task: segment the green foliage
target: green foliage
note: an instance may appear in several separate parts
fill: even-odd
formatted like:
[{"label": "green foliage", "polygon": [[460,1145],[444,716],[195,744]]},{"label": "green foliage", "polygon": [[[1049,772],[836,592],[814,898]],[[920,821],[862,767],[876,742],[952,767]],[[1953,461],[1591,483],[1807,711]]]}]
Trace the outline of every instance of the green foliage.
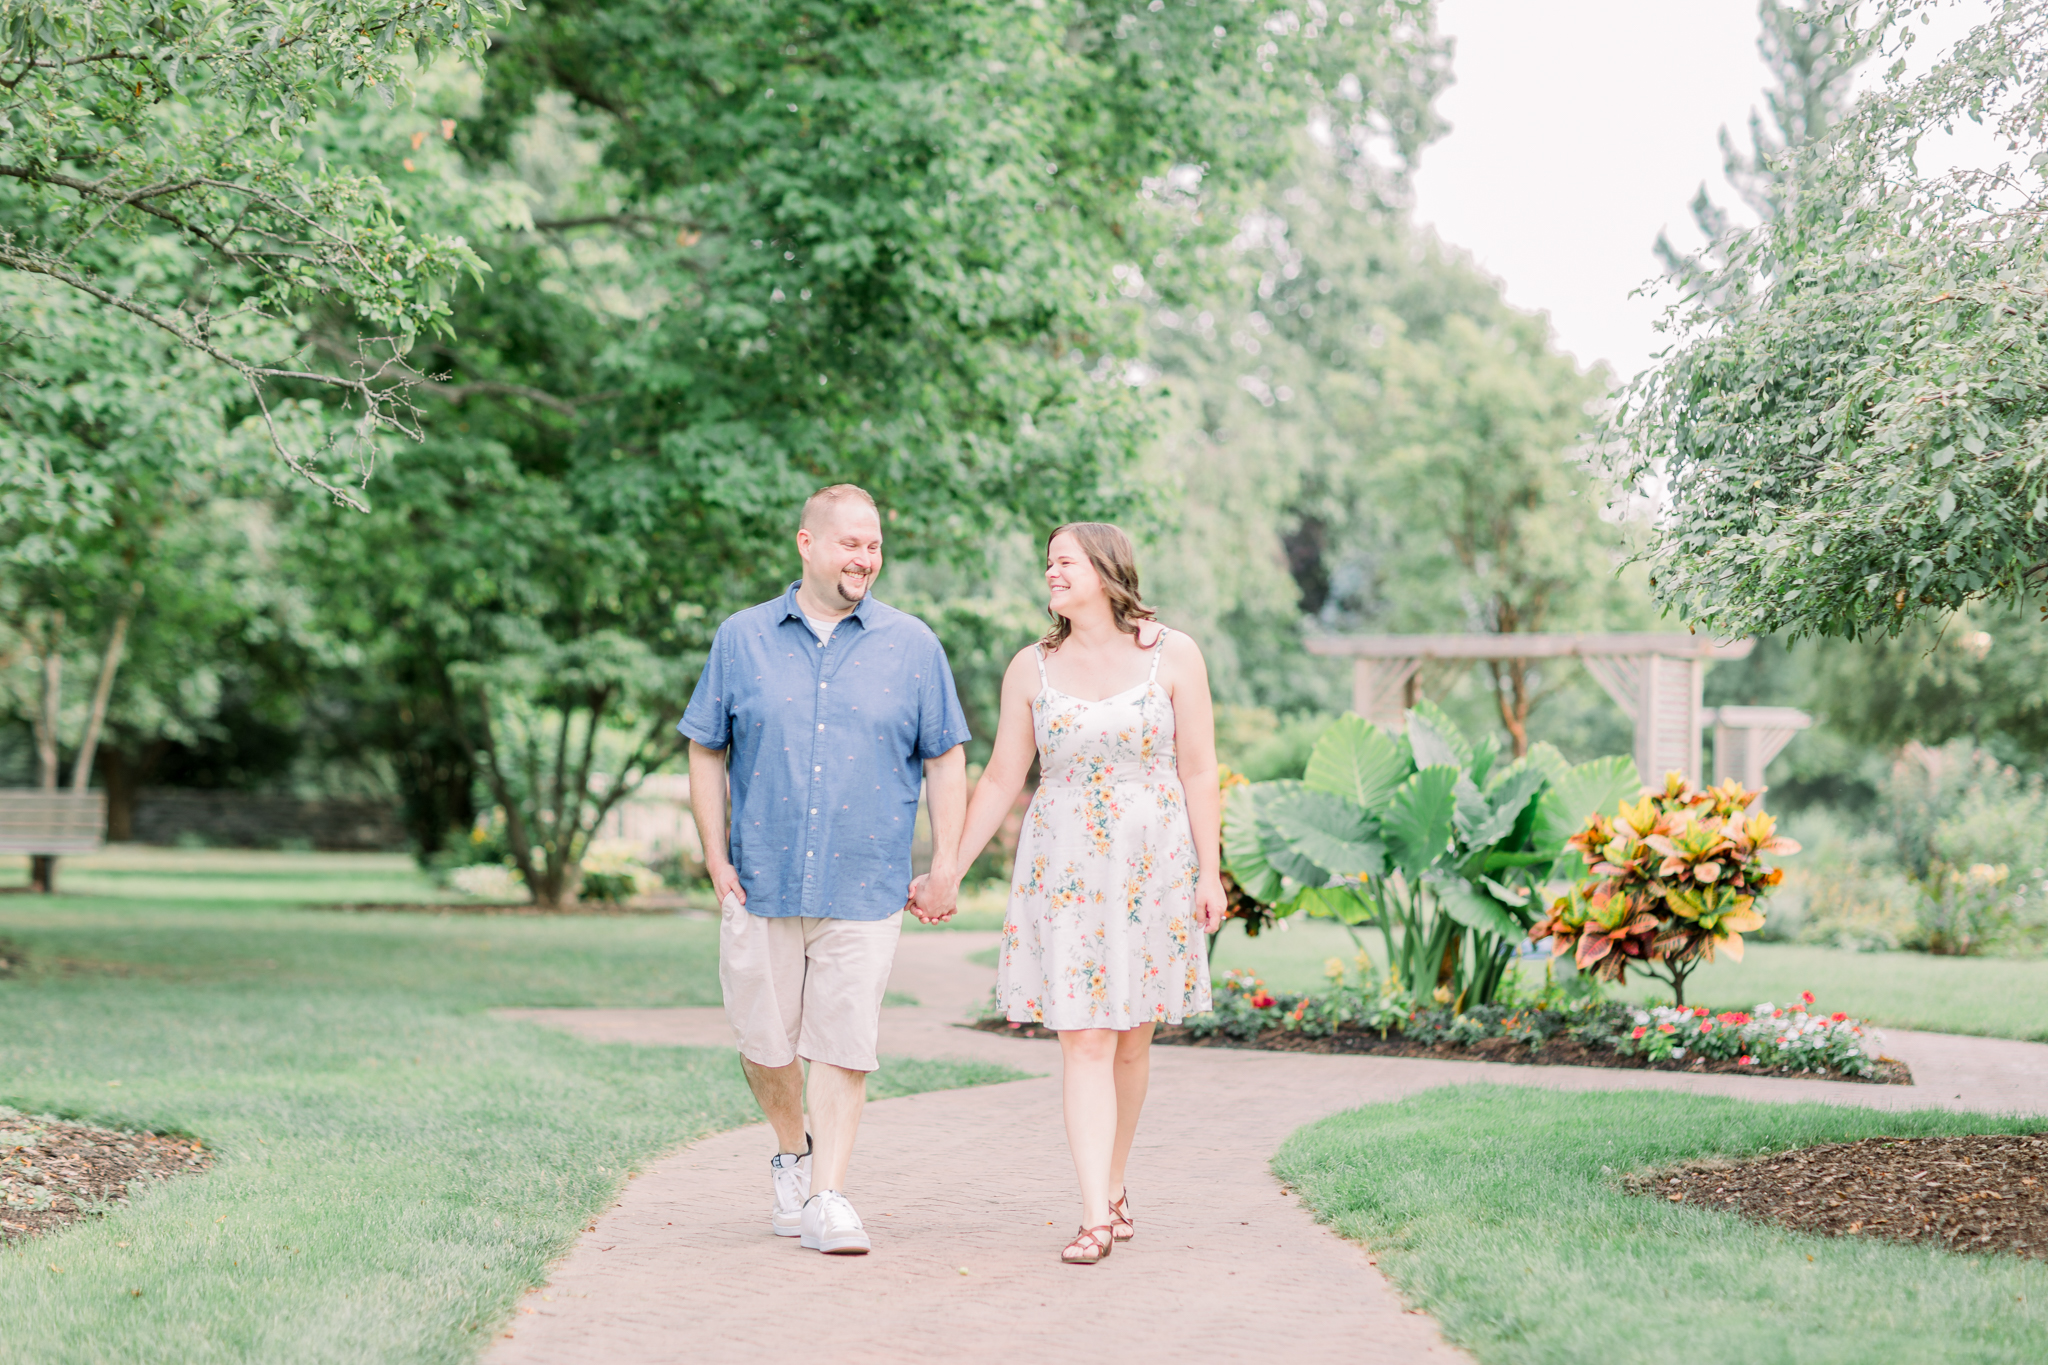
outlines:
[{"label": "green foliage", "polygon": [[[418,335],[448,326],[450,286],[483,266],[461,237],[416,233],[375,175],[315,153],[321,114],[375,87],[387,102],[434,51],[482,57],[486,26],[509,11],[496,0],[301,0],[204,0],[166,4],[128,0],[85,7],[15,0],[0,10],[0,65],[10,92],[0,131],[0,265],[15,282],[33,278],[89,299],[111,333],[137,325],[222,367],[269,420],[275,386],[310,386],[340,395],[368,431],[412,425],[404,394],[414,378],[400,358]],[[298,329],[307,309],[339,310],[382,338],[381,354],[354,353],[361,365],[322,369],[304,364],[277,335]],[[339,499],[352,496],[320,468],[319,447],[289,449],[274,421],[268,433],[297,472]],[[188,257],[184,271],[134,273],[122,266],[139,244],[142,256]],[[117,368],[148,376],[147,351]]]},{"label": "green foliage", "polygon": [[[1885,84],[1830,133],[1787,157],[1785,210],[1730,246],[1727,260],[1672,311],[1673,346],[1660,366],[1637,379],[1612,428],[1627,481],[1659,480],[1669,505],[1644,553],[1659,599],[1692,624],[1724,634],[1886,635],[1984,598],[2016,603],[2037,594],[2048,571],[2048,471],[2041,376],[2048,368],[2043,227],[2034,208],[2048,151],[2048,8],[2034,0],[2003,0],[1986,23],[1915,79],[1896,61]],[[1914,160],[1922,139],[1963,120],[1988,124],[2020,159],[1993,168],[1929,175]],[[1910,24],[1891,43],[1895,51],[1913,40]]]},{"label": "green foliage", "polygon": [[1576,798],[1603,792],[1618,771],[1611,760],[1573,770],[1545,746],[1504,767],[1494,768],[1494,741],[1470,742],[1443,711],[1426,702],[1409,712],[1406,736],[1396,737],[1352,715],[1329,725],[1309,759],[1306,779],[1235,786],[1224,799],[1225,867],[1247,895],[1285,915],[1298,910],[1382,929],[1391,982],[1402,992],[1461,1007],[1492,1002],[1516,947],[1536,918],[1537,888],[1560,853],[1567,828],[1542,816],[1543,803],[1555,783]]},{"label": "green foliage", "polygon": [[[1151,299],[1146,355],[1172,398],[1158,463],[1181,486],[1180,545],[1159,547],[1172,575],[1161,604],[1230,645],[1215,667],[1221,684],[1281,710],[1337,710],[1345,681],[1329,662],[1299,654],[1297,612],[1328,629],[1532,631],[1582,625],[1617,628],[1647,614],[1641,592],[1613,580],[1621,533],[1601,516],[1605,498],[1577,454],[1588,410],[1606,384],[1557,351],[1544,321],[1506,306],[1497,283],[1405,220],[1398,181],[1355,153],[1341,128],[1303,140],[1291,164],[1260,188],[1258,211],[1244,214],[1226,250],[1211,255],[1223,279],[1203,299]],[[1571,673],[1505,668],[1488,679],[1526,741],[1530,708]]]}]

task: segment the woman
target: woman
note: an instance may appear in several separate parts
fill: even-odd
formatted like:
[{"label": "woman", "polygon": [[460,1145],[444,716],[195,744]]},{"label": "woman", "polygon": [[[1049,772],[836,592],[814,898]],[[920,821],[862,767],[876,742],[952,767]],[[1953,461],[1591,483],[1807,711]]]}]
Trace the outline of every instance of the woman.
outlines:
[{"label": "woman", "polygon": [[1211,1008],[1204,934],[1220,926],[1226,906],[1219,865],[1220,804],[1211,701],[1203,656],[1189,637],[1159,625],[1141,600],[1133,547],[1123,531],[1104,523],[1076,523],[1058,528],[1048,540],[1046,578],[1055,625],[1039,644],[1021,651],[1006,669],[994,752],[971,798],[955,868],[971,864],[1012,808],[1036,754],[1041,780],[1025,818],[1015,866],[997,980],[997,998],[1011,1021],[1043,1023],[1061,1039],[1066,1129],[1081,1187],[1082,1225],[1061,1255],[1068,1264],[1096,1264],[1135,1232],[1123,1176],[1147,1088],[1152,1030]]}]

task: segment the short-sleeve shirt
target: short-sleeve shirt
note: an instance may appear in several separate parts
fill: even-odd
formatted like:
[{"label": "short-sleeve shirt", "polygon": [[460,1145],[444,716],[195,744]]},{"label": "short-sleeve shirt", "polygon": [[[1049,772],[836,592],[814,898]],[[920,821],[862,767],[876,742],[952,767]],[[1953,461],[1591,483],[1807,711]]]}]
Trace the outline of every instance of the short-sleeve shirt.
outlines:
[{"label": "short-sleeve shirt", "polygon": [[794,583],[781,598],[738,612],[721,624],[678,730],[706,748],[727,750],[732,797],[730,856],[746,893],[747,910],[759,916],[881,920],[903,908],[911,877],[911,849],[924,760],[944,754],[970,738],[943,646],[922,620],[867,597],[821,642],[799,610]]}]

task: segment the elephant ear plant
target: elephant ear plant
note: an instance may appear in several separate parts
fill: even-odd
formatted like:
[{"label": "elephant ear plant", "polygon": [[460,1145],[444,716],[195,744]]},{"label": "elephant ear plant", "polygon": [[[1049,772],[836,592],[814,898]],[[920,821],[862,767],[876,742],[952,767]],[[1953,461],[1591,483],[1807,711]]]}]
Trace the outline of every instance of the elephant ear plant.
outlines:
[{"label": "elephant ear plant", "polygon": [[1244,893],[1283,916],[1297,910],[1381,929],[1395,987],[1460,1009],[1493,1001],[1519,942],[1542,914],[1541,885],[1569,852],[1564,843],[1589,810],[1606,809],[1640,786],[1631,761],[1611,758],[1573,768],[1550,746],[1538,744],[1523,759],[1501,766],[1494,741],[1470,742],[1440,709],[1426,702],[1407,713],[1406,735],[1396,735],[1351,714],[1334,723],[1314,748],[1303,779],[1234,786],[1225,797],[1225,866]]},{"label": "elephant ear plant", "polygon": [[1782,879],[1782,869],[1765,864],[1766,856],[1797,853],[1799,844],[1776,833],[1774,816],[1748,810],[1758,797],[1733,780],[1699,791],[1673,771],[1661,791],[1644,790],[1636,801],[1619,801],[1612,816],[1593,813],[1567,843],[1576,854],[1573,886],[1530,931],[1531,938],[1550,937],[1554,956],[1573,955],[1577,966],[1606,981],[1623,981],[1630,965],[1673,986],[1675,1003],[1683,1007],[1685,979],[1700,963],[1713,961],[1718,950],[1739,961],[1743,955],[1743,933],[1762,929],[1765,920],[1755,904]]}]

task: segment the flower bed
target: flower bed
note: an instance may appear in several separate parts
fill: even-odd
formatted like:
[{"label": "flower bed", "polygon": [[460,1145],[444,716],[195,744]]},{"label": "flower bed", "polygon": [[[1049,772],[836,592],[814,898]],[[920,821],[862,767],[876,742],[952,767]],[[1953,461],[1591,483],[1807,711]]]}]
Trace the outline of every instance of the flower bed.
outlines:
[{"label": "flower bed", "polygon": [[[1810,992],[1794,1005],[1761,1004],[1749,1011],[1712,1012],[1702,1007],[1644,1007],[1599,999],[1584,990],[1551,987],[1525,1000],[1460,1011],[1346,983],[1341,963],[1331,960],[1332,987],[1304,995],[1275,995],[1250,972],[1231,971],[1217,982],[1213,1012],[1157,1031],[1155,1042],[1184,1045],[1763,1075],[1911,1084],[1908,1068],[1879,1054],[1880,1038],[1872,1029],[1845,1014],[1815,1012]],[[981,1020],[979,1028],[1027,1037],[1052,1036],[1041,1025],[1012,1023],[999,1017]]]}]

